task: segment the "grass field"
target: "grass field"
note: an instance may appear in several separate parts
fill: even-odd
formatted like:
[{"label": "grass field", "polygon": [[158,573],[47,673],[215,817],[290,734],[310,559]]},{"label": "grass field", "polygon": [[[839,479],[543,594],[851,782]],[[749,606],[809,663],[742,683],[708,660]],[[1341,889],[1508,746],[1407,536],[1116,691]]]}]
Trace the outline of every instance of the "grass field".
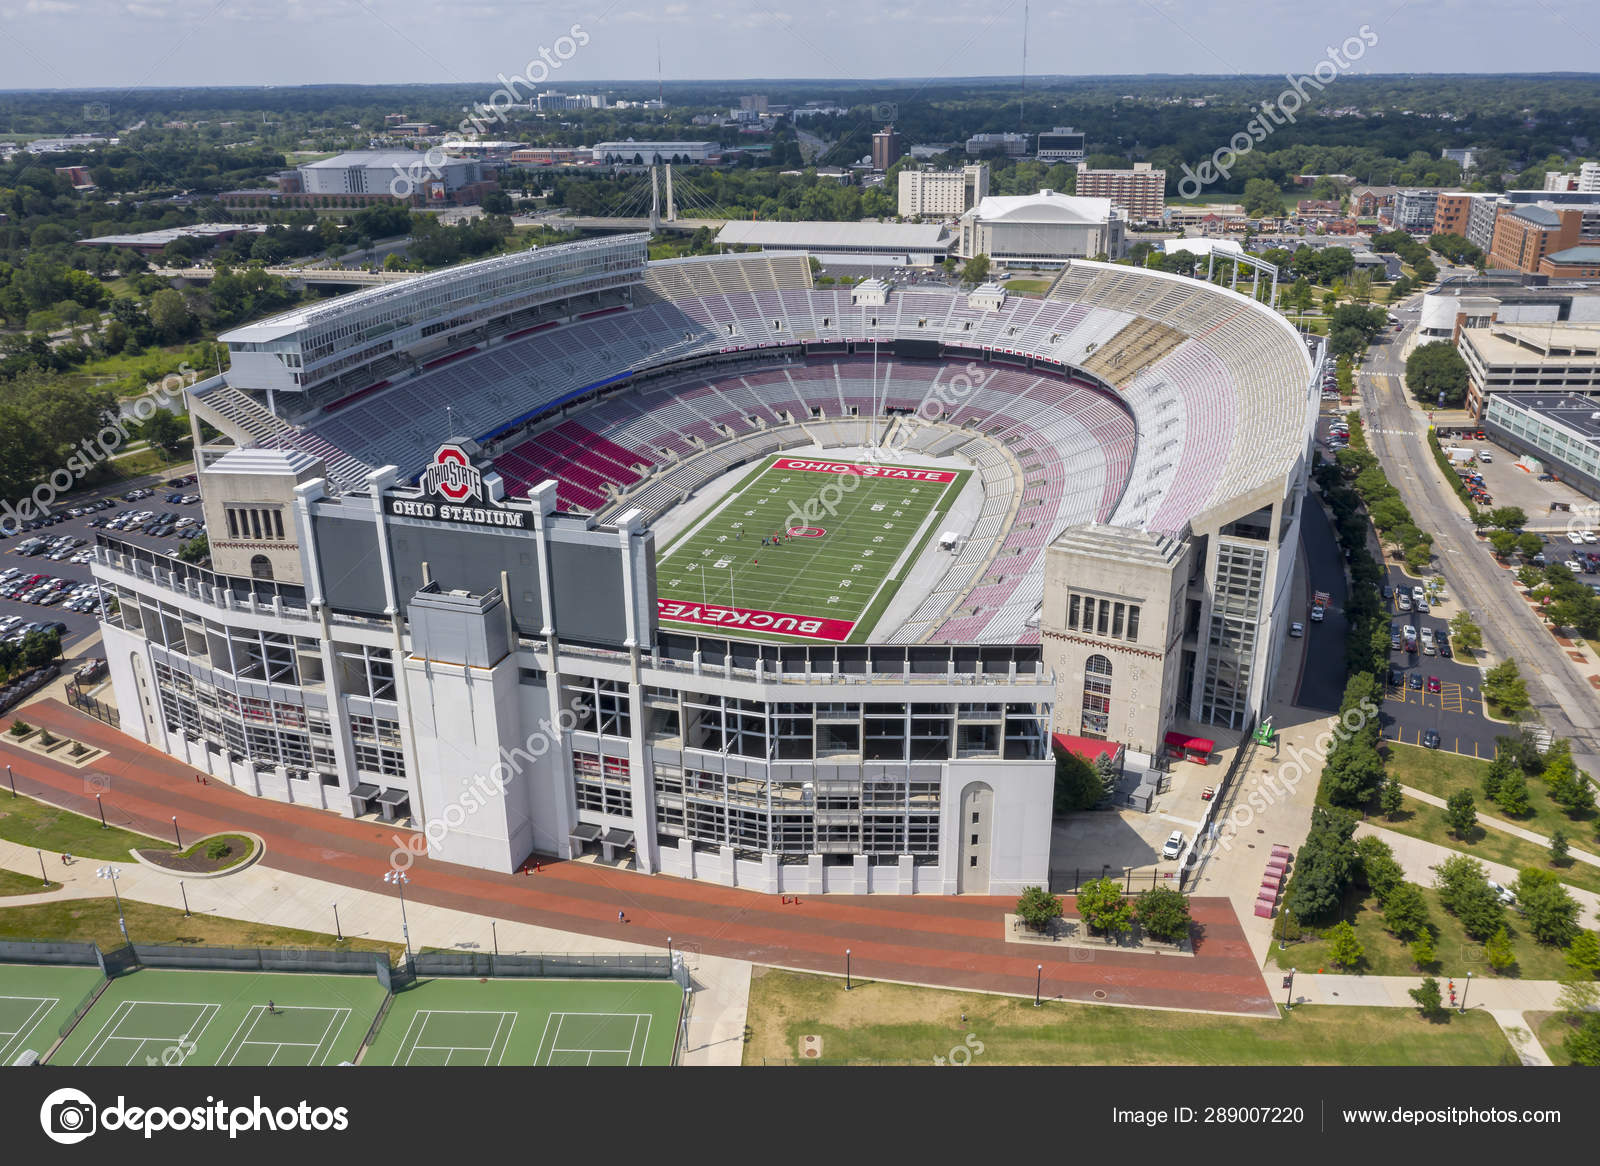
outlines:
[{"label": "grass field", "polygon": [[[97,818],[91,818],[25,796],[14,798],[0,793],[0,837],[25,846],[45,850],[48,863],[59,863],[62,852],[81,858],[129,860],[129,850],[174,850],[172,843],[115,827],[103,828]],[[115,812],[108,804],[108,813]]]},{"label": "grass field", "polygon": [[155,1064],[285,1066],[336,1065],[354,1057],[386,994],[374,976],[211,972],[144,969],[114,980],[51,1059],[57,1065],[140,1065]]},{"label": "grass field", "polygon": [[[719,633],[798,641],[865,641],[910,566],[965,483],[968,472],[796,458],[779,455],[746,478],[719,507],[671,544],[659,557],[657,572],[660,617],[663,623],[712,628]],[[763,546],[763,539],[775,536],[781,541]],[[829,471],[802,467],[845,467]]]},{"label": "grass field", "polygon": [[745,1065],[796,1062],[803,1036],[821,1037],[820,1065],[859,1062],[932,1066],[937,1064],[1004,1065],[1494,1065],[1518,1063],[1494,1019],[1482,1011],[1453,1016],[1446,1023],[1430,1024],[1412,1009],[1304,1005],[1274,1020],[1052,1002],[1036,1010],[1032,1001],[857,980],[850,993],[838,979],[756,968],[750,991]]},{"label": "grass field", "polygon": [[60,1028],[79,1004],[104,979],[98,967],[28,965],[0,963],[0,1066],[10,1066],[24,1050],[30,1049],[43,1056],[57,1038]]},{"label": "grass field", "polygon": [[1547,836],[1558,828],[1564,832],[1573,848],[1595,853],[1595,816],[1573,819],[1550,798],[1545,782],[1536,777],[1527,780],[1531,813],[1515,819],[1484,796],[1482,778],[1490,767],[1489,761],[1392,742],[1387,744],[1386,769],[1402,784],[1445,799],[1464,788],[1473,794],[1480,818],[1491,816]]},{"label": "grass field", "polygon": [[61,884],[53,881],[47,886],[40,876],[15,872],[8,870],[0,870],[0,899],[9,896],[35,894],[59,888]]},{"label": "grass field", "polygon": [[[1458,838],[1444,821],[1445,810],[1405,797],[1400,817],[1392,819],[1386,816],[1373,818],[1376,825],[1470,854],[1483,861],[1499,863],[1517,870],[1534,867],[1550,871],[1561,881],[1591,891],[1600,892],[1600,867],[1574,861],[1563,867],[1551,866],[1548,848],[1499,830],[1477,825],[1466,840]],[[1571,829],[1568,836],[1574,848],[1592,850],[1594,843]]]},{"label": "grass field", "polygon": [[516,1065],[559,1066],[663,1066],[671,1063],[683,991],[674,981],[616,981],[432,979],[397,993],[389,1013],[362,1063],[369,1065],[470,1066]]},{"label": "grass field", "polygon": [[[353,937],[338,943],[333,935],[197,913],[186,917],[183,910],[125,899],[123,906],[130,934],[137,943],[258,947],[343,949],[386,953],[392,963],[401,956],[402,945]],[[110,897],[89,899],[76,898],[32,905],[7,907],[0,899],[0,938],[66,940],[95,943],[103,950],[110,951],[126,943],[119,930],[116,904]]]}]

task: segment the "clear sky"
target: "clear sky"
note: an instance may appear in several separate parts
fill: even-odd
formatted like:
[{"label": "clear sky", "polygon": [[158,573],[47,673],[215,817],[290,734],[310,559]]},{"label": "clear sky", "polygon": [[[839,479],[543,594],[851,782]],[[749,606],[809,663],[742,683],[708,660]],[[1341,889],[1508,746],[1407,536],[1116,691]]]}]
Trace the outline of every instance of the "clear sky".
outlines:
[{"label": "clear sky", "polygon": [[[870,79],[1016,74],[1022,65],[1024,0],[819,0],[701,0],[697,3],[624,0],[513,4],[487,0],[4,0],[0,5],[0,88],[45,88],[342,83],[474,83],[517,72],[578,25],[586,38],[549,78],[552,85],[588,79],[654,79],[659,40],[662,76],[669,80],[793,78]],[[1365,25],[1376,39],[1357,68],[1365,73],[1600,71],[1600,7],[1595,0],[1402,0],[1276,4],[1259,0],[1035,0],[1029,5],[1028,70],[1031,74],[1197,73],[1212,74],[1304,72]]]}]

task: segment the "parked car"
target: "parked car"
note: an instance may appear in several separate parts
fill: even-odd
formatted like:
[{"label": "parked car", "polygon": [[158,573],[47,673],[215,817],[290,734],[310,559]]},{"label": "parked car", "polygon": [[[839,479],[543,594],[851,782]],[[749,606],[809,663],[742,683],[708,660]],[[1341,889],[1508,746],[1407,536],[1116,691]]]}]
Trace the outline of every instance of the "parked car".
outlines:
[{"label": "parked car", "polygon": [[1302,637],[1304,633],[1304,625],[1300,622],[1294,621],[1290,623],[1289,634],[1292,637]]},{"label": "parked car", "polygon": [[1185,838],[1182,831],[1174,831],[1168,838],[1163,846],[1161,854],[1163,859],[1176,859],[1182,854],[1185,844]]},{"label": "parked car", "polygon": [[1412,672],[1408,677],[1408,689],[1420,692],[1423,688],[1423,682],[1422,675],[1417,672]]},{"label": "parked car", "polygon": [[1488,886],[1502,904],[1510,906],[1515,904],[1516,900],[1515,895],[1508,889],[1502,885],[1492,880],[1488,880]]},{"label": "parked car", "polygon": [[1422,743],[1425,748],[1432,749],[1439,749],[1441,742],[1439,733],[1435,730],[1429,729],[1423,735]]},{"label": "parked car", "polygon": [[1441,683],[1438,676],[1431,675],[1427,677],[1426,686],[1427,693],[1440,693],[1441,689]]}]

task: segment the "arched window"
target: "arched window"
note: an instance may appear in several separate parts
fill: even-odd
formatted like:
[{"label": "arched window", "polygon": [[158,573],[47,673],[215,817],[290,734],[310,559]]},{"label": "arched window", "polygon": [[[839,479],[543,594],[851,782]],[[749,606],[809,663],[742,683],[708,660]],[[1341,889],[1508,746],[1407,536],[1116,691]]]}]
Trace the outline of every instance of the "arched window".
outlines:
[{"label": "arched window", "polygon": [[250,563],[251,574],[253,578],[270,580],[274,577],[271,563],[268,557],[264,555],[254,555]]},{"label": "arched window", "polygon": [[1082,736],[1106,739],[1109,734],[1109,715],[1113,669],[1111,661],[1104,655],[1096,654],[1089,657],[1085,663],[1081,731]]}]

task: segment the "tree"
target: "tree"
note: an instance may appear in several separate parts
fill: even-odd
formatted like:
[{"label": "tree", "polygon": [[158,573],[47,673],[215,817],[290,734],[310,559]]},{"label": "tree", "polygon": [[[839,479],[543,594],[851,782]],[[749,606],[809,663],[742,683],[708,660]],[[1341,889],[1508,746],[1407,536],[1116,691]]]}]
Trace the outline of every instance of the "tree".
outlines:
[{"label": "tree", "polygon": [[962,270],[961,279],[965,283],[976,285],[983,283],[988,277],[991,266],[989,257],[985,254],[978,254],[967,261]]},{"label": "tree", "polygon": [[1531,933],[1538,942],[1564,948],[1578,935],[1579,906],[1566,889],[1550,872],[1535,868],[1527,868],[1521,872],[1516,884],[1518,907]]},{"label": "tree", "polygon": [[1418,933],[1416,939],[1410,944],[1410,954],[1415,965],[1420,969],[1426,969],[1435,963],[1437,956],[1435,945],[1430,928],[1424,926]]},{"label": "tree", "polygon": [[1374,744],[1363,736],[1350,736],[1339,741],[1330,752],[1324,767],[1322,781],[1330,801],[1337,805],[1355,807],[1368,803],[1381,785],[1385,777],[1383,761]]},{"label": "tree", "polygon": [[1409,882],[1402,882],[1393,888],[1383,905],[1385,924],[1389,931],[1401,938],[1419,936],[1426,931],[1429,917],[1426,901],[1419,886]]},{"label": "tree", "polygon": [[1516,964],[1515,953],[1506,928],[1502,924],[1486,941],[1484,947],[1485,956],[1491,967],[1499,973],[1508,970]]},{"label": "tree", "polygon": [[1391,847],[1379,837],[1369,835],[1356,842],[1362,880],[1382,905],[1392,891],[1401,884],[1404,878],[1404,870],[1395,859]]},{"label": "tree", "polygon": [[168,288],[157,292],[152,296],[148,308],[148,313],[151,323],[169,344],[187,336],[193,327],[193,318],[181,294],[175,290]]},{"label": "tree", "polygon": [[1124,895],[1119,882],[1111,878],[1090,879],[1079,888],[1076,899],[1078,911],[1090,928],[1104,933],[1109,937],[1129,931],[1133,916],[1133,909]]},{"label": "tree", "polygon": [[1365,953],[1364,946],[1360,941],[1352,925],[1347,921],[1341,921],[1325,934],[1328,945],[1327,953],[1329,961],[1335,965],[1348,969],[1354,969],[1363,960]]},{"label": "tree", "polygon": [[1461,921],[1468,933],[1479,939],[1487,938],[1504,925],[1504,911],[1497,895],[1488,885],[1486,870],[1480,862],[1468,855],[1455,855],[1435,865],[1435,886],[1442,906]]},{"label": "tree", "polygon": [[1546,771],[1545,778],[1550,796],[1572,818],[1583,818],[1592,814],[1596,807],[1593,787],[1586,775],[1576,769],[1569,757],[1562,757]]},{"label": "tree", "polygon": [[1593,931],[1581,930],[1569,943],[1565,956],[1566,962],[1575,974],[1585,977],[1593,977],[1600,969],[1600,935]]},{"label": "tree", "polygon": [[1056,770],[1054,808],[1056,813],[1064,813],[1095,808],[1102,795],[1102,783],[1097,769],[1081,756],[1066,750],[1058,750],[1056,754]]},{"label": "tree", "polygon": [[1491,510],[1489,516],[1491,525],[1503,529],[1520,528],[1526,525],[1527,517],[1524,511],[1519,507],[1511,506],[1500,506]]},{"label": "tree", "polygon": [[1409,995],[1417,1004],[1422,1015],[1430,1020],[1448,1016],[1443,1004],[1439,981],[1431,976],[1424,979],[1418,987],[1410,990]]},{"label": "tree", "polygon": [[1031,886],[1025,888],[1017,902],[1015,914],[1030,928],[1040,931],[1046,930],[1053,921],[1061,917],[1063,913],[1063,906],[1060,899],[1039,886]]},{"label": "tree", "polygon": [[1476,827],[1477,821],[1473,796],[1469,790],[1463,789],[1458,791],[1448,799],[1444,815],[1446,823],[1458,839],[1466,840]]},{"label": "tree", "polygon": [[1468,377],[1466,364],[1454,346],[1447,340],[1420,345],[1413,350],[1406,360],[1405,378],[1408,389],[1417,400],[1427,406],[1460,407],[1464,401]]},{"label": "tree", "polygon": [[204,562],[209,556],[209,549],[208,534],[203,533],[195,538],[181,544],[178,550],[178,557],[181,561],[198,564]]},{"label": "tree", "polygon": [[1507,530],[1493,530],[1488,538],[1492,550],[1498,558],[1505,559],[1515,550],[1518,536]]},{"label": "tree", "polygon": [[1576,1029],[1568,1033],[1562,1045],[1574,1064],[1589,1066],[1600,1066],[1600,1013],[1590,1012],[1584,1014]]},{"label": "tree", "polygon": [[1482,646],[1482,631],[1466,611],[1462,610],[1456,613],[1450,620],[1451,637],[1457,650],[1473,652]]},{"label": "tree", "polygon": [[1531,703],[1516,661],[1509,658],[1489,669],[1485,675],[1483,687],[1484,696],[1502,712],[1513,716],[1530,708]]},{"label": "tree", "polygon": [[1497,754],[1484,771],[1482,782],[1482,790],[1487,801],[1497,801],[1500,789],[1512,772],[1512,767],[1509,761],[1501,755]]},{"label": "tree", "polygon": [[166,409],[159,409],[144,422],[140,429],[140,435],[153,446],[170,456],[176,456],[184,440],[189,437],[189,431],[175,415]]},{"label": "tree", "polygon": [[1383,786],[1380,795],[1380,808],[1384,815],[1392,820],[1398,816],[1403,807],[1404,796],[1401,785],[1397,779],[1391,777]]},{"label": "tree", "polygon": [[1311,828],[1297,855],[1294,874],[1286,899],[1286,906],[1301,920],[1327,919],[1337,911],[1354,876],[1359,859],[1352,837],[1357,821],[1356,816],[1348,810],[1314,808]]},{"label": "tree", "polygon": [[1176,943],[1189,937],[1191,925],[1190,905],[1187,896],[1171,888],[1160,887],[1141,892],[1137,899],[1137,917],[1143,930],[1156,938]]},{"label": "tree", "polygon": [[1500,809],[1507,815],[1513,817],[1523,817],[1531,813],[1532,806],[1526,780],[1520,770],[1512,770],[1502,781],[1496,795],[1495,800]]},{"label": "tree", "polygon": [[57,631],[30,631],[22,641],[20,655],[22,665],[26,668],[35,668],[44,666],[58,658],[61,654],[60,636]]},{"label": "tree", "polygon": [[1550,836],[1549,851],[1551,866],[1564,867],[1571,864],[1567,837],[1561,829],[1556,828]]},{"label": "tree", "polygon": [[1279,217],[1283,214],[1283,202],[1281,193],[1276,184],[1266,178],[1253,178],[1246,181],[1241,202],[1247,215],[1252,218]]}]

